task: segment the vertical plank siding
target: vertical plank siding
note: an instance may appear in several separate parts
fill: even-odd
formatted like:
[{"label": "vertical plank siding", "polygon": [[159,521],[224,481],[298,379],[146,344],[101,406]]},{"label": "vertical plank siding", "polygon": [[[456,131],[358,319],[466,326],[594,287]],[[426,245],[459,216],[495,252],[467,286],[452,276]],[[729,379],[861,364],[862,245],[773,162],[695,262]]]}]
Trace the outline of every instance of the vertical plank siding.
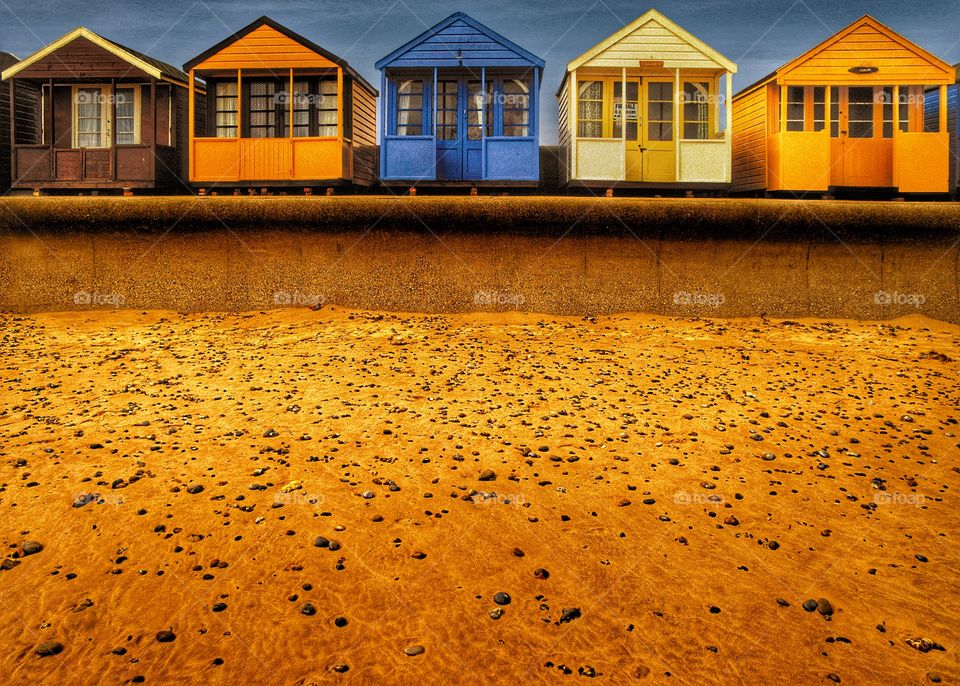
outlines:
[{"label": "vertical plank siding", "polygon": [[750,91],[742,92],[733,99],[733,178],[732,191],[737,192],[763,191],[767,186],[767,138],[768,134],[767,113],[767,93],[769,86],[765,83]]},{"label": "vertical plank siding", "polygon": [[360,185],[368,186],[374,184],[377,179],[378,166],[376,140],[376,122],[377,104],[375,96],[355,80],[351,79],[353,96],[351,112],[352,120],[352,141],[354,160],[354,182]]}]

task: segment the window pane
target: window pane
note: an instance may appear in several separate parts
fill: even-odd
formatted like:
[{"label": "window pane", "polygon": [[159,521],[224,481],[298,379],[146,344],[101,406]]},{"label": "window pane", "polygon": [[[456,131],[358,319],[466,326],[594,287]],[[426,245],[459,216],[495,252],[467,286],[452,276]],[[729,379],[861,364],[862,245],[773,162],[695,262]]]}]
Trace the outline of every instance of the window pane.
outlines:
[{"label": "window pane", "polygon": [[530,84],[528,80],[512,79],[505,79],[503,83],[502,101],[503,121],[503,136],[529,136],[530,97]]},{"label": "window pane", "polygon": [[237,133],[238,91],[238,85],[236,81],[226,81],[216,83],[215,104],[216,111],[214,136],[224,138],[236,137]]},{"label": "window pane", "polygon": [[786,131],[805,131],[805,88],[802,86],[789,86],[787,89],[787,116]]},{"label": "window pane", "polygon": [[423,135],[424,82],[420,80],[402,80],[397,82],[397,116],[396,135],[405,136],[416,136]]},{"label": "window pane", "polygon": [[874,92],[872,87],[849,87],[848,92],[848,135],[852,138],[874,138]]},{"label": "window pane", "polygon": [[683,137],[687,139],[708,139],[710,132],[710,91],[708,82],[688,82],[684,84],[683,101],[683,112],[684,122]]},{"label": "window pane", "polygon": [[603,124],[602,120],[603,110],[603,81],[580,81],[578,85],[578,137],[585,137],[598,138],[603,136]]}]

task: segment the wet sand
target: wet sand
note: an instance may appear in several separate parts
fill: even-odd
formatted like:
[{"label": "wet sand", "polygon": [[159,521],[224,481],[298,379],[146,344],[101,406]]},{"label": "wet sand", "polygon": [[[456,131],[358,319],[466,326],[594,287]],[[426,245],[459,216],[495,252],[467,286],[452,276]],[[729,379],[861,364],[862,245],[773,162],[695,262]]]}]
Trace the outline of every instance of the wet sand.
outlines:
[{"label": "wet sand", "polygon": [[0,484],[4,568],[0,573],[0,671],[8,683],[415,684],[564,683],[593,679],[608,683],[957,683],[960,628],[960,449],[960,328],[916,316],[882,323],[838,321],[682,320],[633,314],[590,319],[511,314],[436,316],[368,313],[327,307],[234,315],[184,315],[168,312],[86,312],[0,317]]}]

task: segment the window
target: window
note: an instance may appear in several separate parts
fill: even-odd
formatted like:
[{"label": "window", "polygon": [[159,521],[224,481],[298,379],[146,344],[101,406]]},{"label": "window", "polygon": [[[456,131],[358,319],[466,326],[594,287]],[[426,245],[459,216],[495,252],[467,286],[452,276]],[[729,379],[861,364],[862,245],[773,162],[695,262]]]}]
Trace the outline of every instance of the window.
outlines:
[{"label": "window", "polygon": [[310,81],[294,81],[293,110],[293,135],[296,137],[307,137],[311,135],[311,104],[315,95],[312,91]]},{"label": "window", "polygon": [[529,136],[530,96],[530,84],[528,80],[512,79],[505,79],[502,84],[502,93],[500,99],[502,103],[502,121],[503,135],[510,137],[524,137]]},{"label": "window", "polygon": [[836,86],[832,86],[830,92],[830,101],[831,99],[830,114],[831,130],[830,135],[833,139],[839,137],[840,109],[840,89]]},{"label": "window", "polygon": [[805,88],[801,86],[787,86],[787,96],[786,131],[804,131],[805,125]]},{"label": "window", "polygon": [[140,109],[140,86],[126,86],[113,88],[109,86],[85,86],[74,88],[72,121],[73,135],[73,147],[82,148],[107,148],[114,144],[121,145],[134,145],[140,143],[139,113]]},{"label": "window", "polygon": [[819,132],[824,130],[826,125],[826,107],[825,103],[826,89],[824,86],[812,87],[813,103],[813,132]]},{"label": "window", "polygon": [[418,136],[423,135],[423,106],[424,84],[423,80],[402,80],[397,83],[396,108],[397,112],[396,135],[401,136]]},{"label": "window", "polygon": [[94,148],[107,147],[108,143],[106,139],[106,115],[101,88],[78,88],[75,92],[74,103],[75,147],[84,148]]},{"label": "window", "polygon": [[626,140],[631,141],[639,140],[638,136],[639,82],[635,81],[628,81],[626,85],[626,100],[625,105],[622,97],[623,81],[615,81],[614,86],[614,103],[613,138],[620,138],[624,136],[623,127],[624,117],[626,121]]},{"label": "window", "polygon": [[137,106],[135,88],[116,88],[116,125],[115,129],[116,145],[131,145],[139,143],[137,120]]},{"label": "window", "polygon": [[218,82],[216,85],[215,138],[233,138],[237,136],[238,94],[238,85],[236,81]]},{"label": "window", "polygon": [[874,138],[874,89],[870,87],[848,87],[848,110],[847,114],[848,122],[848,134],[850,138]]},{"label": "window", "polygon": [[672,141],[674,136],[673,125],[673,83],[667,82],[650,82],[647,86],[647,140],[652,141]]},{"label": "window", "polygon": [[578,137],[589,138],[603,138],[603,81],[579,81],[578,86]]},{"label": "window", "polygon": [[686,82],[684,86],[683,114],[684,118],[683,138],[699,140],[710,138],[710,93],[709,82]]},{"label": "window", "polygon": [[318,87],[319,98],[316,99],[317,124],[316,135],[322,137],[338,137],[338,95],[336,78],[326,77],[319,80]]},{"label": "window", "polygon": [[454,80],[437,81],[437,111],[436,115],[437,121],[437,140],[458,140],[458,123],[459,111],[458,98],[459,81]]},{"label": "window", "polygon": [[277,81],[250,81],[249,86],[249,120],[248,129],[250,138],[274,138],[283,136],[283,123],[278,124],[278,100],[277,95],[278,87]]},{"label": "window", "polygon": [[481,85],[479,81],[468,81],[468,91],[467,114],[468,115],[467,132],[468,140],[478,141],[483,137],[484,133],[481,129],[481,117],[483,113],[486,136],[493,136],[492,126],[493,120],[494,100],[493,95],[494,85],[491,81],[486,84],[487,88],[485,92],[481,90]]},{"label": "window", "polygon": [[880,99],[882,106],[882,138],[893,138],[894,124],[893,120],[894,112],[894,105],[893,88],[885,85],[880,92]]}]

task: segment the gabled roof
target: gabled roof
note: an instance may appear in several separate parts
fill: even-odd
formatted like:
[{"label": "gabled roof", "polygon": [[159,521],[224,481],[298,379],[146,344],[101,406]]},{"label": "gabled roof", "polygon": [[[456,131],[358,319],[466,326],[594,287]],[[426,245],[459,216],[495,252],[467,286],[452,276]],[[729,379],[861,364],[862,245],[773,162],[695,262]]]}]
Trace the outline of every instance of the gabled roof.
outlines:
[{"label": "gabled roof", "polygon": [[[399,57],[409,52],[414,48],[440,33],[457,22],[461,22],[471,27],[488,38],[493,42],[498,43],[516,54],[531,65],[542,69],[546,66],[544,60],[519,46],[466,14],[462,12],[456,12],[376,62],[375,67],[381,70]],[[456,52],[457,46],[440,43],[452,53]]]},{"label": "gabled roof", "polygon": [[715,62],[731,73],[737,73],[737,65],[720,53],[672,21],[656,9],[650,10],[568,64],[567,71],[573,71],[602,53],[648,23],[654,21],[683,41]]},{"label": "gabled roof", "polygon": [[347,61],[339,57],[267,16],[262,16],[251,23],[190,60],[183,65],[184,70],[188,71],[246,36],[262,26],[267,26],[282,34],[286,37],[336,64],[376,96],[379,92],[365,79],[349,65]]},{"label": "gabled roof", "polygon": [[20,59],[11,53],[5,52],[0,52],[0,71],[9,67],[17,63]]},{"label": "gabled roof", "polygon": [[79,38],[84,38],[113,54],[156,79],[177,82],[183,85],[188,84],[189,76],[177,68],[103,37],[82,26],[77,28],[12,66],[2,72],[2,79],[9,78],[73,41]]},{"label": "gabled roof", "polygon": [[851,33],[864,26],[868,26],[876,30],[922,59],[940,67],[948,73],[953,68],[948,64],[891,29],[868,14],[866,14],[840,31],[796,58],[777,69],[775,73],[779,75],[789,71],[796,66],[844,39]]},{"label": "gabled roof", "polygon": [[773,79],[777,78],[818,54],[839,42],[858,29],[864,26],[869,26],[924,60],[943,69],[947,74],[953,74],[956,80],[956,74],[960,72],[960,64],[952,66],[912,42],[866,13],[837,33],[831,36],[804,53],[786,63],[772,72],[740,90],[735,97],[739,96]]}]

